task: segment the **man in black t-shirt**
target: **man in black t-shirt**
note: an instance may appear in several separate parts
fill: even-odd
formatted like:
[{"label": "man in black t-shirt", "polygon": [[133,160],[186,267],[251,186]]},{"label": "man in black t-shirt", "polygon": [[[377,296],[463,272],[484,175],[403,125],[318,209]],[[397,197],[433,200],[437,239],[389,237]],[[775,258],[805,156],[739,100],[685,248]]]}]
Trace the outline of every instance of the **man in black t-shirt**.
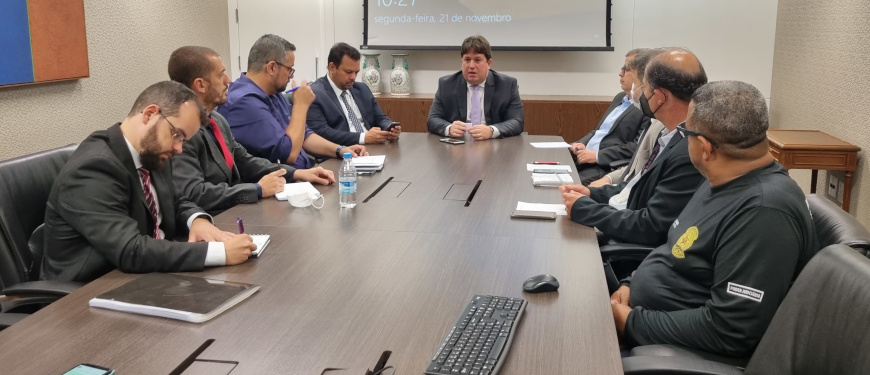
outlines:
[{"label": "man in black t-shirt", "polygon": [[667,243],[654,250],[612,296],[611,301],[618,333],[626,345],[676,344],[734,357],[748,356],[753,351],[794,279],[819,248],[811,216],[803,192],[769,153],[767,144],[768,114],[764,97],[756,88],[743,82],[723,81],[706,84],[693,94],[685,127],[677,129],[689,138],[688,150],[692,162],[706,179],[670,228]]}]

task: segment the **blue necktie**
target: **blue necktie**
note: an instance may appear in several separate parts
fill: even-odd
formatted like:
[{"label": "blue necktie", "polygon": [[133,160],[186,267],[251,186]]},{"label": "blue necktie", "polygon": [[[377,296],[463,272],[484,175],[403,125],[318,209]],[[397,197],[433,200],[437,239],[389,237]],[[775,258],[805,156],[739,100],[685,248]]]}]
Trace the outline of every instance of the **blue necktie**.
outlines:
[{"label": "blue necktie", "polygon": [[480,96],[479,92],[480,86],[478,85],[473,85],[472,88],[471,108],[470,117],[472,125],[477,125],[482,123],[482,112],[480,100]]}]

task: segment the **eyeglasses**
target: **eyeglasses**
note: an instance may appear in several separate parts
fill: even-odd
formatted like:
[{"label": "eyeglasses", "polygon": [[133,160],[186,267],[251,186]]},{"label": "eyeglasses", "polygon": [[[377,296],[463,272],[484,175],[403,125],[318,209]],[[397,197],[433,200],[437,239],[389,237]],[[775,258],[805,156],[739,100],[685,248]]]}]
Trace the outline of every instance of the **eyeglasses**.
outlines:
[{"label": "eyeglasses", "polygon": [[172,124],[166,116],[161,111],[157,112],[165,119],[171,128],[172,134],[172,139],[174,143],[182,143],[186,142],[186,135]]},{"label": "eyeglasses", "polygon": [[273,61],[277,64],[276,65],[289,69],[290,73],[290,74],[291,79],[294,75],[295,71],[295,69],[291,67],[289,67],[280,63],[276,61]]},{"label": "eyeglasses", "polygon": [[627,72],[627,71],[631,71],[631,69],[626,66],[622,66],[620,69],[623,74]]},{"label": "eyeglasses", "polygon": [[707,136],[701,133],[685,128],[685,122],[678,125],[677,130],[684,136],[694,136],[703,137],[715,147],[713,148],[719,148],[719,144],[715,141],[711,139]]}]

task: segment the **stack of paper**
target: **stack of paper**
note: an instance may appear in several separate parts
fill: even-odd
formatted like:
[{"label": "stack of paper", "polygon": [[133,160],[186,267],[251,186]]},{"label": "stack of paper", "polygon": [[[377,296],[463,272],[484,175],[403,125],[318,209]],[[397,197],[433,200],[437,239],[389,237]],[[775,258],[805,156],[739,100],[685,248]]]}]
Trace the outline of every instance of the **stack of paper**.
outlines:
[{"label": "stack of paper", "polygon": [[532,203],[518,201],[516,208],[516,210],[526,211],[553,212],[559,215],[567,215],[566,208],[564,204],[554,204]]},{"label": "stack of paper", "polygon": [[361,156],[353,158],[352,161],[355,167],[358,172],[363,171],[379,171],[383,169],[385,161],[385,155],[370,155],[368,156]]},{"label": "stack of paper", "polygon": [[552,173],[532,173],[533,186],[544,186],[557,187],[566,184],[573,184],[573,180],[571,174],[561,173],[554,174]]}]

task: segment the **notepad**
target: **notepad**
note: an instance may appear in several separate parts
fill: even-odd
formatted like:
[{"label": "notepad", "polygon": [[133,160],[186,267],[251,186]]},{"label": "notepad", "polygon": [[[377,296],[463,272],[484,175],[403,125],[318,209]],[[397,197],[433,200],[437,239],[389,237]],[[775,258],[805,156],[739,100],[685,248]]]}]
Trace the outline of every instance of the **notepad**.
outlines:
[{"label": "notepad", "polygon": [[119,287],[95,297],[88,302],[90,306],[138,314],[149,315],[198,323],[205,322],[247,298],[259,289],[258,285],[164,273],[151,273],[139,277]]},{"label": "notepad", "polygon": [[558,215],[568,215],[564,204],[552,204],[530,203],[519,201],[516,207],[516,210],[527,211],[554,212]]},{"label": "notepad", "polygon": [[533,186],[542,186],[557,187],[566,184],[573,184],[574,182],[572,177],[570,174],[558,173],[555,174],[551,173],[532,173],[532,180]]},{"label": "notepad", "polygon": [[367,156],[359,156],[352,159],[353,164],[357,171],[379,171],[383,169],[386,155],[371,155]]},{"label": "notepad", "polygon": [[260,256],[265,250],[267,246],[270,242],[270,235],[266,234],[249,234],[252,238],[254,243],[258,248],[252,252],[251,256],[256,258]]}]

